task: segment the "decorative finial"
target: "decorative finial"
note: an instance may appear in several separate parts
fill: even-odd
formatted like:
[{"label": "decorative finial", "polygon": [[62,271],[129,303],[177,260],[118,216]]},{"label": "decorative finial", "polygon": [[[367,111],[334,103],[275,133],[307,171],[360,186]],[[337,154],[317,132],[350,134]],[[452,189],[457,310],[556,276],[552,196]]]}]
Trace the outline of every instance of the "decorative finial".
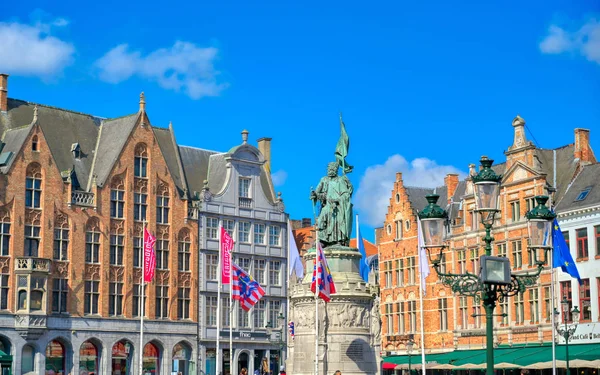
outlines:
[{"label": "decorative finial", "polygon": [[33,121],[31,122],[36,123],[38,120],[38,107],[36,104],[34,107],[33,116]]},{"label": "decorative finial", "polygon": [[168,126],[170,130],[171,128],[172,130],[172,121],[170,121]]},{"label": "decorative finial", "polygon": [[242,136],[243,144],[246,144],[248,139],[248,136],[249,132],[245,129],[241,132]]},{"label": "decorative finial", "polygon": [[344,121],[342,119],[342,113],[340,110],[339,114],[340,122]]},{"label": "decorative finial", "polygon": [[140,97],[139,106],[140,104],[140,111],[145,111],[145,104],[146,104],[145,100],[145,96],[144,92],[141,92]]},{"label": "decorative finial", "polygon": [[470,164],[469,165],[469,175],[472,176],[476,175],[477,173],[476,168],[475,170],[476,165],[472,163]]},{"label": "decorative finial", "polygon": [[526,122],[525,121],[520,115],[518,115],[513,119],[512,124],[512,126],[524,126]]}]

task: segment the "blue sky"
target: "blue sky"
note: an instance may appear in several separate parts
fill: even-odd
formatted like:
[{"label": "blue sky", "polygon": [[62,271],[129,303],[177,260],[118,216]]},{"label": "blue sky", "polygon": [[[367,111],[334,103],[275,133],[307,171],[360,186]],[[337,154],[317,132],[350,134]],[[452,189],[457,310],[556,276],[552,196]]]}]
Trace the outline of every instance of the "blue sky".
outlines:
[{"label": "blue sky", "polygon": [[272,137],[272,167],[290,215],[297,218],[313,216],[308,191],[317,184],[332,156],[339,134],[338,112],[342,110],[351,142],[348,162],[356,167],[350,176],[358,195],[354,205],[361,217],[363,236],[373,240],[372,227],[381,225],[395,171],[402,171],[410,185],[438,185],[447,172],[462,171],[484,154],[502,162],[504,150],[512,143],[512,118],[520,113],[540,147],[553,148],[574,142],[574,127],[590,128],[592,146],[600,157],[600,6],[597,1],[415,2],[250,2],[246,1],[166,3],[148,1],[96,2],[45,1],[39,2],[13,2],[0,17],[0,70],[10,74],[9,96],[106,117],[122,116],[137,111],[139,92],[144,91],[152,124],[165,127],[172,120],[179,144],[224,151],[241,141],[240,130],[249,129],[251,142],[263,136]]}]

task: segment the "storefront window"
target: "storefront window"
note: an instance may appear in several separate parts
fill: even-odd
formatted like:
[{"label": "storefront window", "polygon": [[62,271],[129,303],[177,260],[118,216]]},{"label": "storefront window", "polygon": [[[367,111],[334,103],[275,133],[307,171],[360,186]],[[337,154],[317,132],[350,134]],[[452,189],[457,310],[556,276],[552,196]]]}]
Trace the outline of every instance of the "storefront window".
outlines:
[{"label": "storefront window", "polygon": [[53,340],[47,345],[46,350],[46,366],[45,375],[65,375],[65,350],[63,345],[57,340]]},{"label": "storefront window", "polygon": [[172,372],[178,375],[189,375],[189,371],[190,363],[191,351],[184,343],[179,343],[174,346],[173,351],[173,357]]},{"label": "storefront window", "polygon": [[132,345],[128,342],[123,340],[118,342],[113,346],[112,351],[112,375],[131,375],[132,373],[131,369],[132,361]]},{"label": "storefront window", "polygon": [[80,350],[79,371],[79,375],[96,375],[99,373],[98,364],[98,350],[96,346],[90,341],[85,341],[81,346]]},{"label": "storefront window", "polygon": [[143,357],[143,375],[159,375],[160,371],[159,372],[160,367],[159,358],[159,351],[156,345],[152,343],[148,343],[144,348]]},{"label": "storefront window", "polygon": [[29,345],[25,345],[22,350],[21,365],[21,370],[22,374],[27,375],[34,373],[34,362],[35,352],[32,346]]},{"label": "storefront window", "polygon": [[206,354],[205,373],[208,374],[215,374],[216,372],[216,350],[214,349],[206,349]]}]

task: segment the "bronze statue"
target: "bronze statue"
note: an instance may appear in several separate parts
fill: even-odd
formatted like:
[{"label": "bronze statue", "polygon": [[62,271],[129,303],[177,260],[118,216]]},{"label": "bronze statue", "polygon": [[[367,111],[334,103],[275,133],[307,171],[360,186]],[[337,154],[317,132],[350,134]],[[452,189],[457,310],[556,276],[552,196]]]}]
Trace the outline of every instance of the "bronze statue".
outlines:
[{"label": "bronze statue", "polygon": [[[348,246],[352,229],[352,205],[351,200],[353,192],[353,186],[346,174],[353,169],[345,162],[345,158],[348,153],[349,144],[349,140],[345,130],[345,126],[340,117],[340,122],[342,133],[337,145],[335,154],[337,161],[329,163],[327,169],[327,176],[323,177],[315,190],[311,191],[310,198],[313,202],[313,206],[320,202],[320,210],[317,217],[317,222],[318,238],[325,247],[336,244],[344,246]],[[339,177],[338,172],[340,166],[342,165],[343,175]]]}]

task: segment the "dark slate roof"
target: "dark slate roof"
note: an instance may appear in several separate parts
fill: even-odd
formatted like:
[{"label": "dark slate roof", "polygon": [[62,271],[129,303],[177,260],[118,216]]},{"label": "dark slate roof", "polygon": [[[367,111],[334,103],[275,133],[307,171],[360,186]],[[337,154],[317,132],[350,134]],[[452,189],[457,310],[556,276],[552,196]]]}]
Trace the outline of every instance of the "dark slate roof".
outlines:
[{"label": "dark slate roof", "polygon": [[[97,185],[100,187],[104,186],[109,175],[112,170],[115,163],[118,159],[122,150],[138,119],[139,113],[134,114],[114,119],[106,120],[101,124],[96,154],[93,163],[93,173],[97,178]],[[91,189],[91,182],[87,187]]]},{"label": "dark slate roof", "polygon": [[[578,161],[574,157],[574,144],[569,144],[569,145],[556,149],[556,170],[560,172],[556,175],[556,188],[555,199],[557,202],[561,200],[565,193],[574,176],[578,166]],[[547,180],[549,184],[554,184],[554,176],[553,157],[554,150],[538,149],[536,153],[542,165],[543,172],[547,174]]]},{"label": "dark slate roof", "polygon": [[173,131],[171,126],[167,129],[163,128],[151,127],[159,144],[160,149],[165,160],[170,173],[179,192],[179,196],[183,196],[187,188],[185,181],[182,175],[183,174],[180,162],[179,155]]},{"label": "dark slate roof", "polygon": [[[37,123],[41,128],[59,171],[73,170],[77,181],[87,181],[92,163],[93,154],[101,118],[90,115],[14,99],[8,99],[8,111],[6,116],[0,116],[0,128],[3,132],[32,123],[34,108],[38,107],[38,118]],[[75,143],[79,143],[81,152],[81,159],[75,159],[70,147]]]},{"label": "dark slate roof", "polygon": [[31,131],[33,125],[27,125],[17,128],[11,129],[7,129],[4,133],[2,139],[4,146],[2,149],[2,153],[8,152],[12,152],[13,154],[6,165],[0,169],[1,172],[4,173],[8,172],[19,151],[20,151],[25,140]]},{"label": "dark slate roof", "polygon": [[[562,198],[556,206],[557,213],[598,205],[600,204],[600,163],[596,163],[590,165],[584,166],[571,185],[564,194]],[[582,191],[588,187],[592,187],[585,199],[577,201],[576,200]]]},{"label": "dark slate roof", "polygon": [[[408,198],[413,208],[419,212],[423,210],[427,204],[425,197],[426,195],[433,194],[434,190],[433,188],[412,187],[409,186],[405,187]],[[444,197],[440,197],[439,203],[443,203]]]},{"label": "dark slate roof", "polygon": [[227,173],[227,169],[226,167],[227,163],[225,159],[226,155],[230,155],[223,153],[216,153],[209,156],[208,173],[206,178],[208,181],[209,190],[214,194],[220,193],[223,188],[226,181]]},{"label": "dark slate roof", "polygon": [[209,162],[211,155],[218,153],[216,152],[188,146],[180,146],[178,147],[187,186],[192,197],[194,196],[194,192],[200,193],[203,188],[203,182],[207,179]]}]

